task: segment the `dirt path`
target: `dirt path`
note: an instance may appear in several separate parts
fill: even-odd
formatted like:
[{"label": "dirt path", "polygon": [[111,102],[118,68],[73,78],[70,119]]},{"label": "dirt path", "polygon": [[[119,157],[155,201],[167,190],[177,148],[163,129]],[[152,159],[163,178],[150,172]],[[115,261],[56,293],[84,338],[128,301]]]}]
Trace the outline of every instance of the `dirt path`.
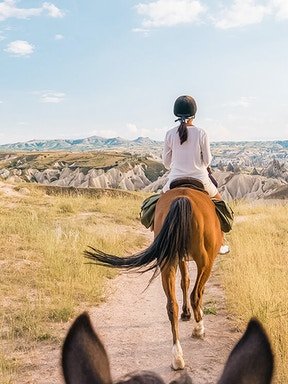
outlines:
[{"label": "dirt path", "polygon": [[[128,273],[124,273],[109,282],[107,302],[89,311],[95,328],[105,346],[110,358],[110,364],[114,381],[131,371],[148,370],[156,372],[167,382],[179,376],[181,372],[174,372],[170,367],[171,362],[172,336],[166,312],[166,304],[164,294],[159,277],[146,289],[151,273],[140,275]],[[227,357],[233,345],[240,337],[226,311],[223,293],[218,281],[217,268],[213,270],[212,275],[206,286],[206,293],[204,297],[205,307],[216,314],[206,314],[204,318],[206,331],[206,340],[198,340],[191,337],[193,321],[185,322],[180,322],[180,335],[187,371],[193,379],[194,384],[215,384],[222,370]],[[56,345],[50,346],[44,345],[39,349],[39,344],[35,350],[29,352],[29,358],[24,358],[25,363],[22,370],[21,380],[22,384],[63,384],[60,366],[61,347]],[[194,281],[195,273],[195,266],[193,262],[189,264],[191,281]],[[179,305],[182,303],[179,276],[177,284]],[[68,328],[67,324],[63,324],[61,331],[63,338]]]},{"label": "dirt path", "polygon": [[[165,308],[166,304],[164,294],[159,277],[146,289],[151,273],[142,275],[122,273],[116,279],[110,280],[107,294],[108,300],[104,304],[89,311],[95,328],[104,343],[109,355],[113,378],[117,379],[130,372],[142,370],[151,370],[158,373],[167,383],[182,373],[172,371],[170,367],[171,360],[172,338],[170,327]],[[236,340],[240,337],[226,311],[224,298],[217,275],[217,268],[213,268],[212,275],[206,286],[206,293],[204,297],[205,308],[216,314],[206,314],[204,318],[206,331],[206,340],[199,340],[191,338],[193,322],[180,322],[180,335],[187,371],[193,379],[194,384],[215,384],[221,372],[227,357]],[[60,345],[43,345],[40,348],[38,344],[35,350],[30,350],[29,354],[19,351],[19,357],[23,362],[21,378],[21,384],[63,384],[60,366],[60,359],[61,349]],[[189,266],[190,270],[191,281],[195,281],[195,266],[192,261]],[[179,276],[177,284],[179,305],[182,303]],[[60,333],[64,336],[68,328],[68,324],[63,324]]]},{"label": "dirt path", "polygon": [[[116,379],[129,372],[140,370],[151,370],[158,373],[166,381],[172,380],[180,374],[171,370],[170,365],[171,361],[172,339],[170,327],[165,308],[166,304],[161,282],[159,278],[144,292],[151,274],[142,275],[122,274],[113,281],[110,288],[111,292],[109,300],[104,304],[90,312],[95,328],[103,341],[109,354],[113,377]],[[180,322],[180,328],[181,342],[186,363],[186,370],[193,378],[195,384],[216,383],[231,348],[234,343],[240,336],[235,329],[232,322],[227,315],[223,293],[217,281],[216,271],[207,285],[205,302],[209,301],[207,308],[212,305],[217,315],[209,314],[205,315],[206,336],[205,340],[198,340],[191,338],[193,322]],[[190,263],[190,274],[194,281],[195,268],[194,263]],[[178,299],[181,304],[181,289],[178,281]]]}]

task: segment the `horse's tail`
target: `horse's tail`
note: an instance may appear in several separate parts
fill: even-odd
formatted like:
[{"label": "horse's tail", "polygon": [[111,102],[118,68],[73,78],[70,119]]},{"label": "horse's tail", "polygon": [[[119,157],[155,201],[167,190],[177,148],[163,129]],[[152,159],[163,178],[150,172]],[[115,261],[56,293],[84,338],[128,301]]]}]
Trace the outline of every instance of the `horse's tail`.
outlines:
[{"label": "horse's tail", "polygon": [[190,201],[187,197],[179,197],[174,200],[171,205],[160,232],[149,247],[145,250],[133,255],[126,257],[120,257],[105,253],[92,247],[84,252],[86,258],[90,259],[95,264],[111,267],[122,268],[127,270],[134,269],[138,269],[142,272],[150,270],[158,266],[162,267],[173,264],[178,257],[182,259],[189,254],[192,242],[192,209]]}]

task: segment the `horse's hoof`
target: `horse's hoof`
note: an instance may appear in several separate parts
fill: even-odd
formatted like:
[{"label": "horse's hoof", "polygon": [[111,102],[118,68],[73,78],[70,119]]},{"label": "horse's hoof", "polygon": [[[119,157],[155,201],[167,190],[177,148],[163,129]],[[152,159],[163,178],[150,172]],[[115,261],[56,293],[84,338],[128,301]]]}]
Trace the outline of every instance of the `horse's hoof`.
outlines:
[{"label": "horse's hoof", "polygon": [[203,320],[202,320],[198,323],[197,324],[193,330],[192,335],[192,337],[200,339],[204,339],[205,333],[205,329],[203,324]]},{"label": "horse's hoof", "polygon": [[176,371],[179,370],[183,370],[185,367],[185,363],[183,358],[179,357],[177,359],[173,359],[171,366],[172,369]]},{"label": "horse's hoof", "polygon": [[185,365],[185,363],[183,357],[183,353],[179,340],[177,340],[172,349],[172,369],[177,370],[179,370],[184,369]]},{"label": "horse's hoof", "polygon": [[184,321],[189,321],[191,318],[191,313],[182,313],[181,316],[181,320]]},{"label": "horse's hoof", "polygon": [[194,330],[193,329],[192,336],[191,334],[192,338],[195,338],[203,340],[205,339],[205,331],[204,333],[200,333]]}]

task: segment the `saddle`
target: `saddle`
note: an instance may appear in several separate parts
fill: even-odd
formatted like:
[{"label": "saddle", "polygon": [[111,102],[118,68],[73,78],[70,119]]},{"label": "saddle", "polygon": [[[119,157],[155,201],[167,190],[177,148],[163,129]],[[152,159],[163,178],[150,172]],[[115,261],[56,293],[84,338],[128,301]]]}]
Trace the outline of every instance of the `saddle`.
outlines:
[{"label": "saddle", "polygon": [[[233,223],[234,219],[234,213],[232,209],[227,202],[221,200],[211,199],[215,206],[216,213],[220,222],[222,232],[229,232],[232,228]],[[170,189],[182,187],[186,187],[194,189],[208,194],[204,189],[204,185],[200,180],[189,177],[184,178],[180,178],[176,179],[170,183]]]},{"label": "saddle", "polygon": [[[234,217],[234,213],[230,206],[225,201],[212,199],[213,204],[214,202],[216,212],[220,222],[222,232],[229,232],[232,228]],[[156,204],[162,194],[156,194],[151,196],[144,200],[141,207],[140,216],[140,220],[143,225],[147,228],[153,226],[154,220],[154,216]],[[191,188],[202,192],[208,194],[204,189],[203,183],[199,180],[191,177],[187,177],[185,178],[180,178],[173,180],[170,184],[170,189],[185,187]]]},{"label": "saddle", "polygon": [[203,183],[199,180],[191,177],[186,177],[184,178],[178,178],[174,180],[170,183],[170,189],[178,188],[183,187],[191,188],[202,192],[208,194],[207,191],[205,191]]}]

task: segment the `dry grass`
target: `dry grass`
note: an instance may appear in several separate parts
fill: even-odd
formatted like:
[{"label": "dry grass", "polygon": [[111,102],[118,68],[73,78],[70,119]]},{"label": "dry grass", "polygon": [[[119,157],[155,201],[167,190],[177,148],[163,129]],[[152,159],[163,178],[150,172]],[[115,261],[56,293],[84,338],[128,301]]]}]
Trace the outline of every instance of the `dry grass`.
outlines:
[{"label": "dry grass", "polygon": [[[0,197],[0,264],[1,268],[0,283],[0,314],[1,328],[0,371],[1,383],[7,384],[19,382],[18,372],[21,367],[22,362],[17,359],[17,345],[25,346],[28,355],[31,347],[36,348],[39,343],[56,343],[59,349],[62,341],[61,324],[71,318],[75,313],[101,302],[104,298],[105,277],[113,277],[114,272],[108,269],[87,265],[82,256],[83,250],[90,244],[116,254],[126,253],[145,246],[146,241],[141,234],[135,235],[141,226],[138,221],[139,207],[143,199],[143,195],[131,194],[124,196],[65,194],[46,195],[44,190],[30,185],[31,194],[25,197]],[[221,270],[229,307],[242,330],[251,316],[256,316],[263,322],[272,341],[276,357],[277,371],[275,383],[283,384],[288,382],[288,301],[287,284],[288,268],[286,260],[288,238],[287,223],[288,205],[274,205],[270,201],[266,204],[238,204],[234,207],[237,219],[234,229],[227,237],[232,249],[230,254],[222,257]],[[215,303],[210,303],[206,310],[210,313],[215,313]]]},{"label": "dry grass", "polygon": [[234,229],[228,237],[232,249],[232,253],[222,258],[223,278],[230,309],[237,317],[240,326],[242,329],[251,316],[256,316],[262,321],[272,341],[276,359],[276,372],[275,383],[284,384],[288,383],[288,301],[288,265],[287,260],[288,228],[287,224],[288,210],[288,204],[273,203],[269,200],[269,203],[248,204],[240,204],[235,206],[237,219]]},{"label": "dry grass", "polygon": [[103,196],[99,197],[61,195],[57,196],[48,196],[43,192],[31,186],[30,196],[18,197],[1,197],[0,206],[0,263],[1,267],[0,284],[0,304],[1,338],[6,351],[0,349],[0,367],[1,383],[19,382],[17,372],[21,366],[21,362],[12,360],[18,345],[24,345],[29,350],[29,345],[46,342],[59,343],[59,323],[68,321],[75,313],[101,302],[104,298],[105,278],[114,276],[115,272],[106,268],[88,265],[82,255],[87,245],[94,245],[110,252],[121,254],[144,246],[145,238],[140,234],[135,234],[135,226],[141,226],[137,220],[140,204],[143,198],[139,195],[128,198]]},{"label": "dry grass", "polygon": [[42,170],[49,168],[54,167],[55,163],[62,162],[62,163],[77,167],[99,168],[111,167],[115,166],[119,162],[129,159],[132,156],[115,151],[96,151],[76,152],[54,151],[48,151],[44,152],[0,152],[0,167],[19,168],[23,169],[28,168],[35,168]]}]

